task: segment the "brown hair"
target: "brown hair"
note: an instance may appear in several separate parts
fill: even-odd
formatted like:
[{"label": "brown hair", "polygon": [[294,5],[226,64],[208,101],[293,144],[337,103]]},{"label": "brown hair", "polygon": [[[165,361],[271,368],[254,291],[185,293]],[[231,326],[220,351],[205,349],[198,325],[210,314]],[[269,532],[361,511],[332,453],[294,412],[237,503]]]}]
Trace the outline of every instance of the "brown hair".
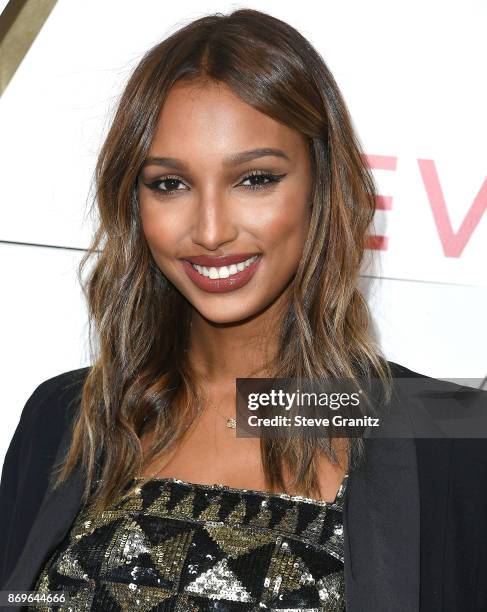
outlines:
[{"label": "brown hair", "polygon": [[[180,79],[204,79],[224,83],[247,104],[307,136],[313,171],[312,210],[308,237],[293,284],[292,295],[281,329],[280,348],[271,369],[275,377],[339,378],[378,377],[388,394],[391,381],[391,369],[372,338],[368,308],[357,284],[367,231],[374,217],[376,189],[339,88],[321,56],[299,32],[279,19],[256,10],[240,9],[228,15],[217,13],[192,21],[149,50],[137,65],[124,90],[96,165],[95,177],[99,224],[91,246],[79,265],[80,278],[88,259],[97,258],[84,286],[90,314],[90,345],[93,363],[83,387],[79,412],[75,421],[72,442],[55,486],[62,483],[80,460],[86,473],[85,502],[91,493],[98,507],[104,509],[157,453],[175,445],[196,417],[195,383],[188,366],[186,350],[192,306],[163,275],[154,262],[142,231],[137,202],[137,177],[149,149],[162,105],[172,85]],[[284,488],[283,466],[287,465],[298,489],[310,497],[319,491],[314,460],[323,444],[319,439],[261,440],[262,463],[270,487]],[[349,439],[349,471],[357,464],[365,449],[362,438]],[[142,456],[141,432],[155,431],[155,443],[147,457]],[[332,459],[336,460],[330,441],[323,447]]]}]

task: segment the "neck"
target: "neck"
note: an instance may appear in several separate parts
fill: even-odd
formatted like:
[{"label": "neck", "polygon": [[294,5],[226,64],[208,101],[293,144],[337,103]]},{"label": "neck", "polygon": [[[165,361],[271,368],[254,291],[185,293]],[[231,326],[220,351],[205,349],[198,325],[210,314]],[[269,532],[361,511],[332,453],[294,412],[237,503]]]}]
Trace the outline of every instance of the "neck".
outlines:
[{"label": "neck", "polygon": [[192,315],[189,348],[189,358],[192,369],[198,378],[202,376],[209,385],[234,384],[235,378],[258,377],[265,377],[269,375],[269,365],[278,352],[279,335],[284,309],[285,298],[282,294],[278,299],[261,313],[237,323],[221,324],[211,322],[194,309]]}]

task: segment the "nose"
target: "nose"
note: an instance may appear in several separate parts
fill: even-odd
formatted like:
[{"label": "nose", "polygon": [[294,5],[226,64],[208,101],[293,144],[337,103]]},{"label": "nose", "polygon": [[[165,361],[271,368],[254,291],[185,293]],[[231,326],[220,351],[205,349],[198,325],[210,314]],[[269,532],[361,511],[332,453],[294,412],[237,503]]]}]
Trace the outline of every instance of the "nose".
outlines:
[{"label": "nose", "polygon": [[214,194],[203,194],[196,203],[195,220],[191,234],[192,241],[205,249],[212,251],[216,250],[222,245],[226,243],[231,242],[237,237],[238,229],[228,201],[222,196]]}]

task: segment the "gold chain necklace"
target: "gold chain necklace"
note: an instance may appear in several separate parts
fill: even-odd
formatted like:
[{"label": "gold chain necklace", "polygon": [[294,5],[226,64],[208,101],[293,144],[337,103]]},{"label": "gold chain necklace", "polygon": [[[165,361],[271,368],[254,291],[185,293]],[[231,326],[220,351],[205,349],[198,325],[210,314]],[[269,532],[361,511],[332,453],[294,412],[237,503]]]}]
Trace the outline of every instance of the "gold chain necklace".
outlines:
[{"label": "gold chain necklace", "polygon": [[236,429],[236,419],[231,417],[228,417],[222,414],[215,405],[211,402],[209,402],[210,406],[214,408],[219,415],[226,421],[226,427],[229,428]]}]

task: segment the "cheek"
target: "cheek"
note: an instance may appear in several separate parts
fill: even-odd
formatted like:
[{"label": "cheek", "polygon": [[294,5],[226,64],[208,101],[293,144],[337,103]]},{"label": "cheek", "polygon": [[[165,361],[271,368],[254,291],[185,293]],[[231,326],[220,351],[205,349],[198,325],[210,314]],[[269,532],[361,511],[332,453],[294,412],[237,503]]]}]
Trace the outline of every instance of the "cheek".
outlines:
[{"label": "cheek", "polygon": [[142,229],[151,251],[155,257],[163,255],[169,255],[184,232],[184,224],[181,219],[180,215],[172,215],[150,204],[146,206],[141,206],[141,210],[140,214]]},{"label": "cheek", "polygon": [[281,255],[283,251],[287,260],[292,255],[296,256],[296,252],[301,252],[305,242],[309,226],[310,215],[307,206],[298,200],[293,199],[259,217],[258,222],[258,231],[264,245],[264,249],[269,251],[269,254],[279,251]]}]

